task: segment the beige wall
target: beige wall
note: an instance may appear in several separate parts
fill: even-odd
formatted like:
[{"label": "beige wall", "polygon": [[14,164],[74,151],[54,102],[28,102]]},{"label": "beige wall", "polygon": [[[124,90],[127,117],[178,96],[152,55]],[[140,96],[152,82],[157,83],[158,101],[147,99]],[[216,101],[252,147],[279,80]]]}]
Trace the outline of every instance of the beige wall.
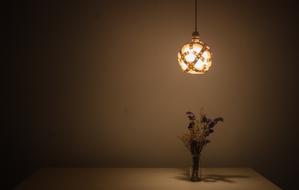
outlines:
[{"label": "beige wall", "polygon": [[[214,54],[213,65],[206,75],[187,75],[182,72],[177,63],[177,52],[182,45],[190,40],[193,29],[193,1],[146,1],[108,2],[94,1],[69,4],[54,2],[47,3],[37,2],[27,7],[23,17],[15,17],[23,23],[16,26],[16,79],[17,106],[22,116],[13,139],[15,143],[15,157],[24,157],[42,166],[49,165],[134,166],[153,167],[190,166],[190,157],[183,145],[177,137],[186,129],[187,121],[185,111],[199,112],[202,106],[210,116],[223,116],[225,120],[211,137],[212,143],[207,146],[203,154],[203,163],[207,166],[224,166],[275,167],[285,158],[280,154],[280,150],[288,151],[289,140],[294,139],[291,132],[283,127],[294,126],[294,116],[296,91],[294,79],[296,68],[289,43],[296,30],[286,29],[293,25],[292,15],[277,4],[260,3],[256,2],[210,1],[199,2],[198,26],[202,39],[210,45]],[[30,125],[22,127],[22,120],[30,120]],[[269,155],[275,157],[277,161],[267,162]],[[286,11],[278,15],[279,10]]]}]

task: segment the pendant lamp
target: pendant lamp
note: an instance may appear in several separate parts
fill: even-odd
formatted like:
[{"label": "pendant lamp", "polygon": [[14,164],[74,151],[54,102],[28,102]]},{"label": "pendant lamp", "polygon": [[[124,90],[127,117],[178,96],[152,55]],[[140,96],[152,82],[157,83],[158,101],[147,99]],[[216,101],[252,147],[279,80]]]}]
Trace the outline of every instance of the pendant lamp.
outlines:
[{"label": "pendant lamp", "polygon": [[182,70],[187,73],[192,74],[203,74],[208,71],[212,64],[212,54],[209,46],[201,40],[199,36],[199,32],[197,30],[197,0],[195,0],[195,30],[192,34],[192,38],[191,42],[184,44],[178,53],[178,62]]}]

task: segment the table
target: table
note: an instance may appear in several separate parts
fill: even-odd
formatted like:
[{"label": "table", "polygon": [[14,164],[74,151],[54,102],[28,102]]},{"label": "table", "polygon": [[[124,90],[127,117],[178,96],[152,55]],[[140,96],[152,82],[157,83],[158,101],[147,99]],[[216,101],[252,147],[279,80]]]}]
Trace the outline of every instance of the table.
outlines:
[{"label": "table", "polygon": [[132,189],[145,190],[197,190],[201,189],[206,190],[275,190],[279,190],[280,188],[269,181],[261,175],[252,169],[248,168],[202,168],[203,181],[199,182],[190,182],[188,176],[188,169],[178,168],[43,168],[36,172],[17,187],[16,190],[113,190],[128,190]]}]

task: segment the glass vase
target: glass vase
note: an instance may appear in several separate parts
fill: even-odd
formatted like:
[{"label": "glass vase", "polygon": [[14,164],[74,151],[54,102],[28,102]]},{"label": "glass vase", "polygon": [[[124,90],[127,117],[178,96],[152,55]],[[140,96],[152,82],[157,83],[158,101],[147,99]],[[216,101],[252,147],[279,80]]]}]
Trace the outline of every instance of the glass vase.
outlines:
[{"label": "glass vase", "polygon": [[201,181],[201,175],[200,160],[200,154],[195,154],[197,155],[192,155],[192,166],[191,177],[191,181],[195,182],[197,181]]}]

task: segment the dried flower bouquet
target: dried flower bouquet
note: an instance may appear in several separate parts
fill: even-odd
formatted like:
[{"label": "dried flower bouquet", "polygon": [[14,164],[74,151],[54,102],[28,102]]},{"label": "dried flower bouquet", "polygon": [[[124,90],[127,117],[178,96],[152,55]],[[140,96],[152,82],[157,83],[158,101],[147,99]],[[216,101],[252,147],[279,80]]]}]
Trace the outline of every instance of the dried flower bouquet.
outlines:
[{"label": "dried flower bouquet", "polygon": [[193,162],[191,181],[200,181],[200,176],[198,176],[199,164],[200,155],[202,150],[204,146],[210,142],[210,140],[206,138],[210,135],[210,134],[214,132],[214,128],[217,124],[219,121],[223,122],[223,118],[222,117],[218,117],[214,119],[208,118],[205,113],[200,113],[200,117],[196,118],[195,114],[191,112],[186,112],[187,116],[189,119],[189,123],[188,128],[189,132],[184,134],[180,137],[186,147],[190,152],[192,154]]}]

